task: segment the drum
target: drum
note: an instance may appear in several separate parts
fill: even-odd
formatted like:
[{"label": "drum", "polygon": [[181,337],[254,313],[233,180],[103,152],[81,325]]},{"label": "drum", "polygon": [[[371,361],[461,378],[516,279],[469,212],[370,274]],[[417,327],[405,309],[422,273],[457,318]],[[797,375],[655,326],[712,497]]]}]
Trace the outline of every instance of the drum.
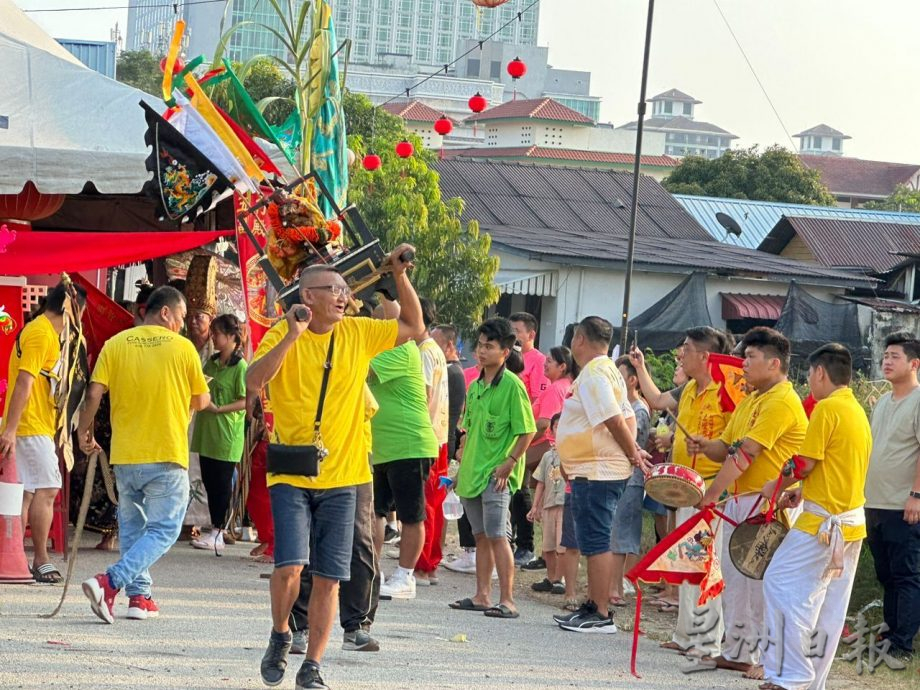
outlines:
[{"label": "drum", "polygon": [[788,532],[788,528],[778,518],[767,522],[764,515],[756,515],[737,525],[732,534],[729,543],[729,555],[736,569],[748,578],[762,580],[765,572],[774,554]]},{"label": "drum", "polygon": [[664,463],[655,466],[645,483],[645,491],[653,499],[669,507],[678,508],[693,507],[700,502],[705,492],[705,483],[699,473],[689,467],[670,463]]}]

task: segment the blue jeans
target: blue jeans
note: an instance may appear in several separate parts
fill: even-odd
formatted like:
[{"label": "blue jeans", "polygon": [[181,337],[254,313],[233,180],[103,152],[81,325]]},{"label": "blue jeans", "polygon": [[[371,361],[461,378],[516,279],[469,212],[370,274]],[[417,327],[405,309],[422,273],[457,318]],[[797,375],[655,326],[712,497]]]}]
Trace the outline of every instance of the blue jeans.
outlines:
[{"label": "blue jeans", "polygon": [[575,531],[579,549],[584,556],[592,556],[611,552],[611,537],[617,504],[627,484],[627,480],[614,480],[592,481],[582,478],[573,478],[570,483],[572,491],[572,509],[575,525]]},{"label": "blue jeans", "polygon": [[127,596],[150,595],[152,582],[148,568],[167,553],[179,536],[189,499],[189,483],[187,470],[174,463],[150,463],[131,465],[113,465],[119,496],[118,514],[119,538],[121,558],[106,571],[114,588],[125,589]]}]

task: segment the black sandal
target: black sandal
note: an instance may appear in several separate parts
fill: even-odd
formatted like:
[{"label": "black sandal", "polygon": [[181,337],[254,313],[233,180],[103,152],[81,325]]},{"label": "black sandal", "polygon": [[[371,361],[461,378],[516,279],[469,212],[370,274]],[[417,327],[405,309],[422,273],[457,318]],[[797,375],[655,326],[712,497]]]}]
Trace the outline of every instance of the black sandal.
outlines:
[{"label": "black sandal", "polygon": [[54,564],[49,562],[38,566],[32,570],[33,577],[38,584],[60,584],[63,580],[63,576]]}]

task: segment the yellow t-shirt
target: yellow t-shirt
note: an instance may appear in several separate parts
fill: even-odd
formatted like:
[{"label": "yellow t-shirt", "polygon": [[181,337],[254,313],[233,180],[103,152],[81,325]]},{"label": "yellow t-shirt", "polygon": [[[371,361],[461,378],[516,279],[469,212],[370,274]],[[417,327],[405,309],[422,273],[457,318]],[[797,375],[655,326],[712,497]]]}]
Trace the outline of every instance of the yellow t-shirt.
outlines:
[{"label": "yellow t-shirt", "polygon": [[364,402],[365,408],[364,431],[368,450],[372,448],[372,427],[371,420],[380,409],[379,404],[365,382],[364,391]]},{"label": "yellow t-shirt", "polygon": [[[680,425],[693,435],[701,435],[708,439],[719,438],[731,416],[731,412],[724,412],[721,408],[718,383],[713,381],[698,394],[698,384],[692,378],[686,385],[680,397],[678,408],[677,419]],[[721,468],[721,463],[712,460],[701,453],[693,457],[688,453],[686,445],[686,435],[677,427],[672,446],[672,462],[695,469],[705,479],[707,487]]]},{"label": "yellow t-shirt", "polygon": [[53,393],[61,376],[61,354],[60,337],[47,317],[43,313],[26,325],[19,335],[18,347],[23,354],[20,358],[15,344],[9,358],[8,377],[10,387],[7,393],[3,416],[6,421],[10,403],[14,393],[19,372],[24,371],[34,376],[32,388],[17,428],[17,436],[43,435],[53,438],[56,430],[56,411],[53,399]]},{"label": "yellow t-shirt", "polygon": [[736,481],[734,491],[738,494],[755,492],[759,493],[767,482],[778,478],[782,466],[799,451],[808,423],[803,406],[791,383],[785,381],[774,386],[765,393],[754,392],[739,403],[722,435],[722,441],[729,445],[746,437],[764,447],[751,466]]},{"label": "yellow t-shirt", "polygon": [[110,392],[112,437],[110,464],[139,464],[163,462],[175,463],[187,468],[189,458],[188,437],[191,397],[209,392],[197,351],[191,341],[161,326],[143,325],[122,332],[109,339],[102,348],[90,381],[106,386]]},{"label": "yellow t-shirt", "polygon": [[[336,325],[332,332],[321,335],[306,330],[288,352],[277,374],[268,385],[274,419],[272,442],[288,445],[308,445],[313,443],[313,427],[317,409],[323,369],[332,333],[336,335],[331,369],[320,429],[324,445],[329,454],[321,463],[319,476],[314,478],[268,473],[267,485],[283,483],[302,488],[325,489],[358,485],[370,481],[371,477],[367,459],[369,450],[363,425],[366,413],[364,391],[370,360],[378,354],[395,346],[398,332],[397,321],[347,317]],[[278,344],[288,332],[287,321],[281,320],[264,336],[254,357],[257,361]]]},{"label": "yellow t-shirt", "polygon": [[[867,417],[849,387],[839,389],[818,403],[814,409],[799,454],[817,461],[814,470],[803,482],[803,498],[819,505],[832,515],[841,514],[865,504],[864,488],[872,446],[871,430]],[[804,511],[795,523],[795,528],[810,534],[816,535],[824,519]],[[845,541],[857,541],[866,537],[866,525],[852,526],[843,525],[842,532]]]}]

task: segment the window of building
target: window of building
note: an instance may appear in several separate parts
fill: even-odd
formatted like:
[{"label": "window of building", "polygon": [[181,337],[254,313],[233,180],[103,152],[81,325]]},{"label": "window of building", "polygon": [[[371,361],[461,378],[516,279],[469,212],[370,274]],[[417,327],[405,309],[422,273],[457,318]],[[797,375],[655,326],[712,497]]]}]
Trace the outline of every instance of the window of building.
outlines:
[{"label": "window of building", "polygon": [[419,47],[416,56],[419,61],[423,63],[428,63],[431,58],[431,49],[428,47]]},{"label": "window of building", "polygon": [[429,14],[423,14],[417,18],[417,27],[420,29],[426,29],[430,30],[433,26],[433,17]]},{"label": "window of building", "polygon": [[401,29],[397,31],[397,43],[402,44],[408,45],[411,40],[411,31]]},{"label": "window of building", "polygon": [[662,111],[665,113],[671,114],[672,112],[672,102],[668,101],[666,101],[663,105]]},{"label": "window of building", "polygon": [[369,27],[363,26],[357,26],[355,33],[356,39],[361,40],[368,40],[370,37],[370,31]]},{"label": "window of building", "polygon": [[452,51],[448,46],[447,48],[439,48],[437,52],[437,59],[438,63],[446,63],[450,62]]},{"label": "window of building", "polygon": [[497,60],[492,60],[490,67],[490,78],[497,80],[501,78],[502,62]]},{"label": "window of building", "polygon": [[411,28],[411,23],[412,19],[411,15],[401,15],[399,18],[398,24],[400,28],[404,28],[408,29]]},{"label": "window of building", "polygon": [[448,15],[441,15],[439,22],[439,29],[442,31],[452,31],[452,17]]},{"label": "window of building", "polygon": [[822,137],[816,136],[812,138],[812,147],[817,150],[821,149],[822,147]]},{"label": "window of building", "polygon": [[359,9],[356,15],[356,24],[360,24],[369,25],[371,22],[371,11],[364,9]]},{"label": "window of building", "polygon": [[692,104],[687,102],[686,101],[683,105],[683,114],[688,116],[692,114]]},{"label": "window of building", "polygon": [[838,151],[842,150],[841,149],[841,139],[835,136],[832,140],[832,146],[833,150]]},{"label": "window of building", "polygon": [[390,39],[390,30],[387,28],[378,28],[376,32],[376,39],[378,43],[388,44]]},{"label": "window of building", "polygon": [[479,77],[480,73],[481,66],[480,59],[476,58],[468,58],[467,63],[467,75]]}]

